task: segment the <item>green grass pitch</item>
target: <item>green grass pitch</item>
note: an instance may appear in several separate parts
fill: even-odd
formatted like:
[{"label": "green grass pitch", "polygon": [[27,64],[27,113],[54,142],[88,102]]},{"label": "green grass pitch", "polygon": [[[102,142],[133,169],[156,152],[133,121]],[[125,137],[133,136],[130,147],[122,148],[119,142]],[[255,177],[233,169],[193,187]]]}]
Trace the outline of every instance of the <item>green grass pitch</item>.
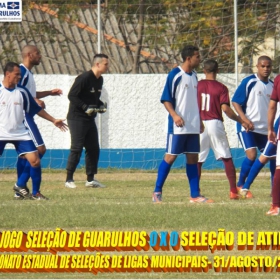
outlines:
[{"label": "green grass pitch", "polygon": [[[57,228],[61,228],[67,231],[84,231],[88,230],[107,231],[145,231],[149,233],[153,231],[175,231],[179,233],[183,231],[217,231],[221,229],[234,232],[235,236],[241,231],[257,233],[261,231],[278,231],[280,227],[280,216],[271,217],[264,215],[269,209],[271,201],[269,172],[265,171],[258,176],[251,188],[254,198],[250,200],[229,200],[229,186],[225,174],[222,170],[209,172],[203,171],[201,181],[201,190],[202,194],[214,200],[214,204],[190,204],[189,199],[189,187],[184,170],[172,170],[164,186],[162,204],[153,204],[151,198],[156,178],[156,172],[139,171],[135,170],[128,171],[106,170],[101,170],[96,179],[107,185],[105,189],[86,188],[84,185],[86,176],[84,170],[78,170],[75,175],[77,189],[68,189],[64,187],[65,171],[44,170],[41,190],[44,195],[51,199],[47,201],[31,201],[27,200],[17,201],[13,200],[13,192],[12,188],[16,178],[15,171],[1,171],[0,231],[7,230],[21,230],[25,232],[32,230],[46,230],[53,231]],[[212,269],[207,273],[195,273],[165,272],[137,273],[133,272],[121,273],[99,273],[95,275],[91,273],[30,273],[26,274],[16,273],[10,274],[0,272],[0,278],[65,278],[69,279],[94,278],[192,278],[200,279],[219,278],[234,278],[263,279],[279,278],[278,273],[252,272],[217,273]],[[238,256],[253,255],[275,256],[279,255],[278,250],[250,251],[239,251],[235,248],[231,251],[224,251],[212,253],[208,251],[172,251],[167,252],[151,250],[145,253],[151,256],[155,254],[164,255],[188,254],[194,256],[206,255],[211,261],[217,255],[225,256],[232,255]],[[119,252],[124,255],[135,254],[145,254],[141,252]]]}]

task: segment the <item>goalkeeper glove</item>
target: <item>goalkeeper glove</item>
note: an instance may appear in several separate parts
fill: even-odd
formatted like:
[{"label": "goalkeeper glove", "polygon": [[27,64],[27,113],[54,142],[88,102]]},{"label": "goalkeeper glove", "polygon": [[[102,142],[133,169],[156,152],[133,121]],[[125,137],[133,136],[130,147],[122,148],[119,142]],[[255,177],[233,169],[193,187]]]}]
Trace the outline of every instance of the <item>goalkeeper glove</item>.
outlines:
[{"label": "goalkeeper glove", "polygon": [[99,113],[105,113],[107,110],[107,103],[105,102],[104,101],[103,105],[100,106],[98,110]]},{"label": "goalkeeper glove", "polygon": [[89,116],[91,116],[95,111],[96,113],[96,109],[97,109],[95,105],[89,105],[86,110],[85,113]]}]

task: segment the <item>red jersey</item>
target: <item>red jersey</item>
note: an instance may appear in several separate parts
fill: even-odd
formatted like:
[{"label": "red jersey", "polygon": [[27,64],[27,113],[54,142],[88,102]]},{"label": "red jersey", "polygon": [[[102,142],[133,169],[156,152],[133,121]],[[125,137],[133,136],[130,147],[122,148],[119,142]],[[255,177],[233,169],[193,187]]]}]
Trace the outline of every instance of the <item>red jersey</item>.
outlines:
[{"label": "red jersey", "polygon": [[200,115],[202,120],[208,120],[217,119],[223,121],[221,106],[222,104],[226,104],[230,106],[230,101],[228,89],[225,85],[215,80],[202,80],[198,82],[198,100],[200,111]]},{"label": "red jersey", "polygon": [[277,75],[275,79],[274,80],[274,84],[272,93],[270,99],[275,100],[273,101],[279,102],[280,100],[280,75]]},{"label": "red jersey", "polygon": [[[270,99],[276,101],[276,102],[280,102],[280,75],[277,75],[275,79],[274,80],[273,90],[271,95]],[[277,140],[280,140],[280,121],[279,121],[277,137]],[[279,117],[277,115],[279,107],[277,107],[277,110],[275,118]],[[273,128],[276,130],[275,127]],[[275,126],[275,122],[274,125]]]}]

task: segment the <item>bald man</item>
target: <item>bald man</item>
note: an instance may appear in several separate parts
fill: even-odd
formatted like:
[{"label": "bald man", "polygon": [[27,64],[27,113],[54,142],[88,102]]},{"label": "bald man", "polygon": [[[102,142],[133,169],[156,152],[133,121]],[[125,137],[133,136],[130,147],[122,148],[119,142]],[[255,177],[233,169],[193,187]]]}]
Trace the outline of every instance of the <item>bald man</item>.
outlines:
[{"label": "bald man", "polygon": [[[22,57],[23,61],[20,65],[21,78],[18,84],[28,89],[32,96],[40,107],[44,109],[46,104],[40,99],[50,95],[54,96],[61,95],[62,93],[61,89],[55,89],[47,91],[43,91],[39,92],[36,90],[36,86],[33,74],[31,71],[33,67],[40,64],[41,60],[41,55],[40,51],[36,46],[32,45],[26,45],[22,50]],[[44,142],[37,126],[33,118],[30,114],[26,113],[25,120],[24,122],[29,131],[31,137],[38,151],[40,159],[42,158],[46,151],[46,148]],[[25,183],[24,187],[27,187],[27,183],[30,177],[30,165],[28,161],[23,158],[19,158],[17,164],[17,169],[18,177],[25,178]],[[35,195],[39,190],[33,189],[31,194]],[[14,198],[16,199],[20,197],[16,192]]]},{"label": "bald man", "polygon": [[[244,184],[247,178],[251,183],[262,167],[262,163],[258,160],[255,162],[257,155],[257,149],[265,155],[269,157],[276,156],[275,151],[269,151],[266,149],[268,130],[267,132],[268,122],[267,118],[270,99],[273,88],[273,82],[269,79],[272,69],[272,61],[270,57],[266,56],[259,56],[257,64],[257,73],[244,78],[236,90],[232,99],[232,103],[236,111],[240,117],[249,127],[249,132],[239,126],[237,128],[238,136],[245,152],[245,158],[242,163],[237,188],[241,197],[249,199],[254,197],[249,189],[249,184]],[[275,171],[276,163],[275,159],[270,159],[270,165],[271,177],[272,181]]]}]

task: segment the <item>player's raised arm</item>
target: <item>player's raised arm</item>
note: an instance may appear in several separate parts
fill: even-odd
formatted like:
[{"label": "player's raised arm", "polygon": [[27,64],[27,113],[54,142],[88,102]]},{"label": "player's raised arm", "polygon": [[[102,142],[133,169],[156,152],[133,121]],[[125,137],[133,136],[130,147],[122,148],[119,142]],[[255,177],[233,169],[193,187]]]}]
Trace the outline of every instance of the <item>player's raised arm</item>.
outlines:
[{"label": "player's raised arm", "polygon": [[37,113],[39,116],[51,122],[62,131],[64,131],[64,132],[68,130],[68,126],[64,122],[65,119],[56,119],[54,118],[44,110],[43,109]]},{"label": "player's raised arm", "polygon": [[37,98],[34,98],[34,99],[39,106],[43,109],[47,108],[46,107],[45,102],[44,101],[39,99],[40,98],[35,97]]},{"label": "player's raised arm", "polygon": [[46,91],[37,91],[36,94],[36,98],[43,98],[47,96],[58,96],[62,95],[62,90],[60,89],[56,89],[58,88]]}]

